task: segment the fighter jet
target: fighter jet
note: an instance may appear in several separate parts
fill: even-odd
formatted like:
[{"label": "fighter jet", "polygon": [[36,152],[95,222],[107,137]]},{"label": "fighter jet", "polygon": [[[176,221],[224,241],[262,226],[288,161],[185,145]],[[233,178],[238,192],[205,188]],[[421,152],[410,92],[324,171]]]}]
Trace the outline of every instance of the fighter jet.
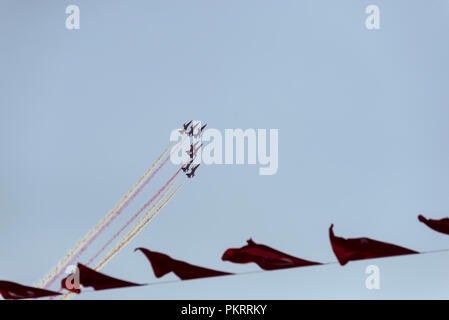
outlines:
[{"label": "fighter jet", "polygon": [[196,146],[199,142],[198,140],[195,144],[191,144],[190,149],[191,150],[185,152],[190,156],[191,159],[195,158],[197,151],[202,147],[202,143],[200,146],[196,147]]},{"label": "fighter jet", "polygon": [[189,167],[192,165],[193,161],[193,158],[188,164],[183,167],[182,166],[182,170],[185,172],[188,171]]},{"label": "fighter jet", "polygon": [[196,149],[197,144],[201,141],[198,141],[196,142],[195,143],[190,145],[190,151],[186,151],[187,154],[192,153],[193,150]]},{"label": "fighter jet", "polygon": [[190,158],[192,159],[196,158],[197,153],[198,151],[202,146],[202,144],[194,150],[193,151],[193,152],[189,154]]},{"label": "fighter jet", "polygon": [[187,177],[190,178],[194,177],[196,169],[201,165],[199,164],[195,166],[191,169],[191,172],[186,174]]},{"label": "fighter jet", "polygon": [[201,123],[199,122],[198,121],[195,125],[190,127],[190,131],[188,132],[188,136],[192,136],[194,135],[194,131],[196,127]]},{"label": "fighter jet", "polygon": [[192,120],[188,122],[183,124],[183,129],[178,131],[181,132],[179,133],[183,134],[187,133],[187,130],[189,126],[192,122],[194,120]]},{"label": "fighter jet", "polygon": [[192,136],[195,138],[199,138],[201,136],[202,132],[207,125],[206,123],[205,125],[200,128],[197,133]]}]

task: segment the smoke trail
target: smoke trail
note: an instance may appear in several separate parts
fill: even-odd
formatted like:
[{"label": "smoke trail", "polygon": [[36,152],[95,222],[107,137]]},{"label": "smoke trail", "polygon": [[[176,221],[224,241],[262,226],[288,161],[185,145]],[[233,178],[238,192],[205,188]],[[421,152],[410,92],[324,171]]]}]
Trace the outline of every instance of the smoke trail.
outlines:
[{"label": "smoke trail", "polygon": [[[170,200],[179,190],[183,186],[185,182],[183,182],[175,189],[157,209],[150,217],[145,219],[151,212],[154,208],[165,196],[166,192],[161,196],[158,200],[145,214],[142,218],[128,233],[122,240],[95,268],[96,271],[98,271],[102,268],[117,254],[136,236],[140,233],[143,229],[154,217]],[[68,292],[61,297],[61,300],[66,300],[70,298],[74,293]],[[173,186],[171,184],[170,188]]]},{"label": "smoke trail", "polygon": [[[127,208],[130,202],[135,199],[135,198],[151,180],[168,161],[170,157],[182,144],[185,139],[185,137],[181,142],[177,144],[175,148],[171,152],[158,167],[138,188],[125,202],[121,208],[111,215],[109,219],[103,223],[99,225],[99,229],[96,228],[92,236],[83,244],[81,248],[78,252],[73,254],[69,261],[65,265],[65,267],[61,269],[46,283],[45,288],[49,288],[63,272],[67,266],[72,264],[79,258],[81,254],[85,252],[96,238],[114,221],[116,217],[120,215],[123,210]],[[166,150],[167,150],[171,147],[169,146]],[[164,155],[166,152],[164,150]]]},{"label": "smoke trail", "polygon": [[139,179],[133,187],[124,195],[116,206],[99,222],[97,226],[90,230],[87,235],[78,242],[75,246],[56,266],[41,282],[38,287],[47,287],[47,283],[56,275],[67,262],[70,258],[71,259],[81,246],[85,244],[90,238],[98,232],[104,224],[111,219],[111,218],[122,206],[136,190],[142,182],[151,172],[155,167],[161,160],[165,154],[169,151],[173,144],[173,142],[169,144],[169,145],[158,158],[151,166]]},{"label": "smoke trail", "polygon": [[[173,186],[175,182],[173,181],[169,186],[167,189],[160,197],[151,208],[147,210],[143,217],[146,217],[165,197],[168,192],[170,191]],[[104,259],[102,263],[98,264],[96,268],[101,268],[113,257],[112,255],[108,255],[108,260]],[[60,300],[66,300],[70,298],[73,294],[72,292],[68,292],[62,296]],[[135,226],[130,230],[135,230]],[[60,288],[58,292],[62,292],[62,288],[61,290]],[[53,300],[54,296],[49,299]],[[139,222],[137,225],[140,223],[140,219]],[[114,251],[113,249],[111,252]]]},{"label": "smoke trail", "polygon": [[[175,178],[179,173],[181,169],[179,169],[163,186],[149,201],[145,203],[145,205],[124,224],[100,250],[88,261],[86,265],[88,266],[107,248],[123,231],[153,202],[155,198],[159,197],[159,196],[166,187],[167,189],[163,194],[161,198],[164,198],[167,193],[173,186],[176,181]],[[154,209],[158,202],[150,208],[149,212]]]},{"label": "smoke trail", "polygon": [[116,248],[113,249],[110,253],[95,269],[95,270],[99,270],[114,256],[125,246],[139,233],[143,230],[143,229],[153,218],[168,202],[179,190],[183,185],[185,183],[182,183],[173,191],[156,211],[140,225],[139,226],[136,231],[131,230],[124,238],[119,244]]},{"label": "smoke trail", "polygon": [[[123,206],[102,225],[100,226],[99,230],[96,230],[96,233],[91,236],[88,240],[81,248],[78,252],[74,254],[66,265],[70,265],[74,263],[90,246],[103,231],[120,215],[123,210],[127,208],[129,204],[142,190],[155,175],[165,164],[168,161],[169,157],[167,157],[151,175],[147,179],[137,190],[124,204]],[[46,288],[50,287],[58,277],[62,274],[63,270],[59,272],[49,281],[45,287]]]},{"label": "smoke trail", "polygon": [[179,190],[184,184],[184,181],[173,191],[156,211],[142,223],[137,227],[130,231],[126,237],[121,241],[117,247],[113,249],[109,255],[94,269],[99,270],[114,256],[125,246],[136,236],[140,233],[143,229],[154,217],[171,199]]}]

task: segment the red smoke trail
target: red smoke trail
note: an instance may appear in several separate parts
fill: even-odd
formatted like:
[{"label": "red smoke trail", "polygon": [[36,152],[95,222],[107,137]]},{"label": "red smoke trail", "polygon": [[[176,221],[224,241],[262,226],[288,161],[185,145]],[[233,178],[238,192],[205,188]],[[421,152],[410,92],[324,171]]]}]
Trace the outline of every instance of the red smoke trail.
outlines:
[{"label": "red smoke trail", "polygon": [[112,222],[115,218],[121,214],[123,210],[127,208],[131,201],[133,201],[135,198],[152,179],[159,171],[168,161],[173,153],[176,152],[186,138],[184,138],[177,146],[173,148],[172,152],[168,155],[155,171],[148,177],[136,191],[123,205],[110,219],[107,223],[102,226],[95,235],[91,237],[87,243],[83,246],[59,272],[45,285],[45,288],[48,288],[64,273],[67,266],[72,265],[90,246],[96,239]]},{"label": "red smoke trail", "polygon": [[114,208],[93,228],[68,252],[64,258],[60,260],[53,270],[44,278],[42,280],[38,288],[43,288],[60,270],[82,246],[84,244],[94,235],[95,235],[102,226],[118,211],[125,202],[137,189],[141,184],[149,175],[153,170],[160,162],[172,146],[172,142],[156,160],[146,172],[139,179],[132,187],[120,200]]},{"label": "red smoke trail", "polygon": [[144,206],[125,223],[120,230],[115,233],[112,237],[95,255],[95,256],[90,259],[86,265],[88,266],[115,240],[120,234],[124,230],[146,209],[165,189],[173,180],[179,173],[183,167],[182,165],[175,173],[159,190],[149,201],[144,204]]}]

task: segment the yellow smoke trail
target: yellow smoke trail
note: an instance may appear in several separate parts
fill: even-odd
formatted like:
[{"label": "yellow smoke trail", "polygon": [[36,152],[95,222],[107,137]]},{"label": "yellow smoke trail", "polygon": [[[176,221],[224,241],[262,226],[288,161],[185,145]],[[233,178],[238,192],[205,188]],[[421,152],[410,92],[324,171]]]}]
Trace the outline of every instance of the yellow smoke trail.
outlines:
[{"label": "yellow smoke trail", "polygon": [[86,243],[107,223],[129,198],[136,190],[152,171],[161,160],[165,154],[169,151],[173,144],[173,142],[169,144],[169,145],[159,157],[137,182],[119,202],[99,223],[96,227],[89,231],[90,232],[75,245],[75,246],[40,283],[38,287],[43,288],[48,282],[48,281],[58,274],[63,266],[73,257],[80,248],[82,246]]},{"label": "yellow smoke trail", "polygon": [[[176,182],[177,178],[175,178],[175,180],[170,183],[170,184],[164,192],[152,206],[145,213],[141,218],[131,229],[128,233],[123,239],[127,238],[128,236],[134,232],[137,228],[152,212],[156,206],[158,206],[161,201],[165,198],[167,194],[173,187]],[[115,251],[117,247],[111,251],[106,258],[103,259],[95,268],[96,271],[98,271],[105,266],[105,265],[112,257],[111,253]]]},{"label": "yellow smoke trail", "polygon": [[[166,191],[162,194],[154,205],[149,209],[148,209],[144,215],[128,233],[122,240],[95,268],[96,271],[98,271],[102,268],[117,254],[136,236],[140,233],[143,229],[166,204],[168,203],[184,184],[185,182],[181,183],[167,198],[157,210],[153,214],[152,212],[155,207],[164,199],[167,193],[174,185],[175,181],[173,181],[168,187]],[[69,292],[61,296],[61,300],[66,300],[70,298],[75,293]],[[151,214],[150,218],[148,216]]]},{"label": "yellow smoke trail", "polygon": [[[148,217],[151,212],[150,210],[145,214],[147,218],[142,218],[128,233],[117,246],[117,247],[112,250],[106,258],[102,261],[100,263],[95,269],[97,271],[101,269],[108,262],[125,246],[138,234],[143,230],[143,229],[154,217],[171,199],[179,190],[183,185],[185,183],[182,183],[172,192],[157,210]],[[158,200],[162,200],[162,196],[161,198]]]}]

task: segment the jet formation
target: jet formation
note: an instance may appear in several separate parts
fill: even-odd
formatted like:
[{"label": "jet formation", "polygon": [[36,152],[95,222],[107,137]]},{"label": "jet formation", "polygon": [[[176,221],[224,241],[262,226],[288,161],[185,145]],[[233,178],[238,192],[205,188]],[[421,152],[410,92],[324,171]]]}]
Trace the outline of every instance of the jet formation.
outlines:
[{"label": "jet formation", "polygon": [[[195,143],[190,145],[190,150],[185,152],[189,155],[190,161],[184,166],[182,168],[188,178],[191,178],[195,176],[195,172],[198,168],[200,164],[198,164],[192,167],[193,162],[197,155],[198,150],[202,147],[202,143],[198,146],[199,140]],[[183,124],[183,128],[179,131],[182,135],[186,135],[193,138],[198,139],[201,135],[207,124],[200,127],[195,131],[198,126],[201,123],[199,122],[194,125],[192,124],[193,120],[190,121]],[[190,168],[190,172],[188,172],[189,170]]]}]

